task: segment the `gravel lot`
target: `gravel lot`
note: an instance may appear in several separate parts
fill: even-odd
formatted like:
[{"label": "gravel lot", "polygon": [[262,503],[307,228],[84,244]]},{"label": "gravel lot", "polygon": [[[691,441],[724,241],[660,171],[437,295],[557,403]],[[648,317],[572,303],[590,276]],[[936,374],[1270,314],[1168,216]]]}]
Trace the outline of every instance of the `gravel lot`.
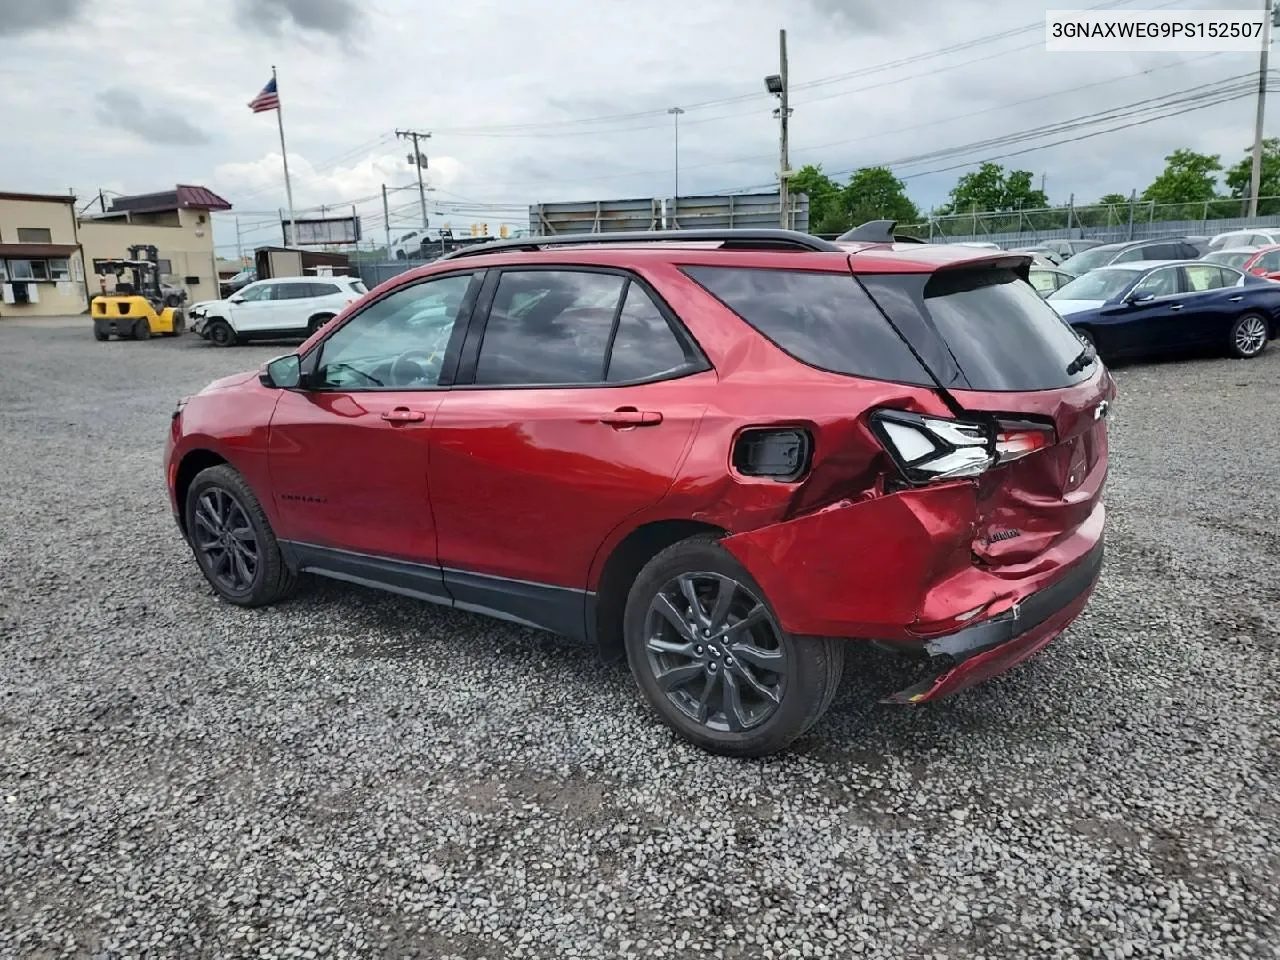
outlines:
[{"label": "gravel lot", "polygon": [[487,957],[1280,957],[1280,612],[1280,416],[1280,344],[1253,363],[1213,359],[1122,368],[1114,421],[1108,568],[1089,610],[1069,632],[1016,672],[944,703],[913,709],[873,704],[900,677],[897,663],[857,659],[828,718],[787,756],[766,762],[721,761],[678,742],[647,713],[625,668],[524,629],[338,584],[309,581],[292,603],[246,613],[213,599],[169,517],[161,472],[162,438],[175,397],[286,348],[212,349],[196,338],[98,344],[82,322],[0,326],[0,957]]}]

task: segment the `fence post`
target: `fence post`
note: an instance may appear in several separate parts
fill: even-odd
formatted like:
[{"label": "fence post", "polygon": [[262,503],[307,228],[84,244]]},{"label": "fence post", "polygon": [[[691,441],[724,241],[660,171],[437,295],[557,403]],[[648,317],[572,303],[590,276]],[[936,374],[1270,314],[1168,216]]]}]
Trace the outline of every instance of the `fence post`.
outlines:
[{"label": "fence post", "polygon": [[1134,222],[1136,203],[1136,189],[1131,190],[1131,196],[1129,205],[1128,240],[1132,240],[1134,236]]},{"label": "fence post", "polygon": [[1072,224],[1073,217],[1078,220],[1079,219],[1074,217],[1074,193],[1070,193],[1069,197],[1067,215],[1067,224],[1068,234],[1073,229]]}]

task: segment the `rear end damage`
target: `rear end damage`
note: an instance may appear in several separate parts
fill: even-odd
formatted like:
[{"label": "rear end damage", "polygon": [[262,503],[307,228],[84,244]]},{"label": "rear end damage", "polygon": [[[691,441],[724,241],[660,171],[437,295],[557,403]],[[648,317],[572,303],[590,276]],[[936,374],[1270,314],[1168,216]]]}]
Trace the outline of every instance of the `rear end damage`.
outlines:
[{"label": "rear end damage", "polygon": [[1069,328],[1025,283],[1025,263],[1002,254],[925,272],[857,277],[857,281],[932,376],[950,417],[882,407],[864,413],[864,422],[885,453],[886,471],[871,490],[808,514],[729,537],[722,543],[751,571],[769,598],[784,629],[796,635],[866,639],[927,659],[926,678],[886,699],[892,702],[919,703],[957,692],[1007,669],[1043,648],[1081,613],[1101,573],[1107,455],[1106,416],[1116,391],[1111,377]]}]

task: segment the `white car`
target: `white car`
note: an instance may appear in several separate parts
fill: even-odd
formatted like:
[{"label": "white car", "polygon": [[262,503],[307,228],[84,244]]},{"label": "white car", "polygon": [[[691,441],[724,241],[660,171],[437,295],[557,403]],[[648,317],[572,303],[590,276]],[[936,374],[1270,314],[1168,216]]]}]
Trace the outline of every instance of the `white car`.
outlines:
[{"label": "white car", "polygon": [[1280,230],[1268,228],[1258,228],[1253,229],[1233,231],[1216,235],[1208,243],[1206,252],[1213,252],[1230,248],[1236,249],[1245,248],[1251,248],[1255,249],[1280,243]]},{"label": "white car", "polygon": [[423,243],[427,239],[425,231],[413,231],[403,235],[392,244],[389,251],[391,257],[398,260],[413,259],[421,259],[421,250]]},{"label": "white car", "polygon": [[189,309],[191,331],[218,346],[229,346],[255,339],[305,338],[369,291],[359,277],[341,276],[276,278],[257,281],[247,285],[227,299],[197,303]]}]

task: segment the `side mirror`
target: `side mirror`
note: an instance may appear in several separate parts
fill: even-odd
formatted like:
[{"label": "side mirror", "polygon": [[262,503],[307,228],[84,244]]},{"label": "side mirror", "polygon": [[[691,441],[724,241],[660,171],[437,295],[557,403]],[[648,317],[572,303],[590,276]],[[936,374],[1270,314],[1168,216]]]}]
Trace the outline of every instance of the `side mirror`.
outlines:
[{"label": "side mirror", "polygon": [[1152,301],[1156,296],[1152,293],[1132,293],[1124,299],[1128,305],[1135,305]]},{"label": "side mirror", "polygon": [[1255,275],[1261,277],[1266,276],[1267,272],[1264,268],[1258,267],[1254,267],[1250,272]]},{"label": "side mirror", "polygon": [[237,294],[230,297],[229,302],[233,304],[240,304],[246,301],[243,296]]},{"label": "side mirror", "polygon": [[260,382],[266,387],[276,389],[296,389],[302,385],[302,378],[299,355],[293,354],[287,354],[273,359],[264,364],[259,375]]}]

